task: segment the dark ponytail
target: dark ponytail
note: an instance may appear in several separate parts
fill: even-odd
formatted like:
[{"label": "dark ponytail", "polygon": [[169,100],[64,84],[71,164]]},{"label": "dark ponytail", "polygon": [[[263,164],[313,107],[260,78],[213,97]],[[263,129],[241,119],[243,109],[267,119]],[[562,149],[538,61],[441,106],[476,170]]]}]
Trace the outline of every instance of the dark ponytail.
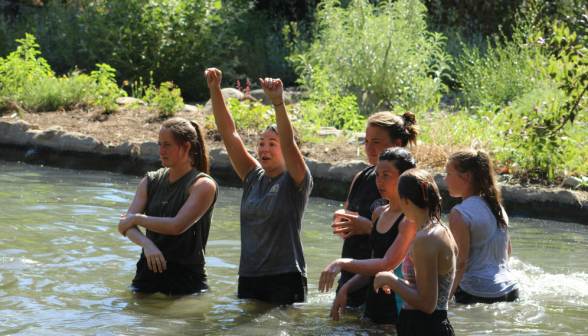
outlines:
[{"label": "dark ponytail", "polygon": [[405,147],[409,144],[416,146],[419,132],[416,117],[412,112],[406,112],[401,115],[397,115],[390,112],[379,112],[370,116],[367,121],[368,125],[383,128],[387,130],[390,140],[394,141],[400,138],[402,147]]},{"label": "dark ponytail", "polygon": [[400,198],[406,198],[421,209],[427,208],[429,211],[429,215],[430,219],[436,221],[437,223],[444,224],[441,219],[442,201],[438,188],[432,176],[427,171],[415,168],[405,171],[400,177],[398,183],[398,193]]},{"label": "dark ponytail", "polygon": [[460,174],[468,173],[470,179],[475,191],[480,193],[490,208],[498,223],[499,227],[508,227],[503,211],[500,191],[497,186],[494,176],[494,170],[491,158],[488,153],[484,151],[466,150],[461,150],[450,155],[448,160]]},{"label": "dark ponytail", "polygon": [[162,124],[162,127],[170,130],[175,141],[179,145],[183,147],[186,142],[190,142],[191,146],[188,155],[192,167],[204,173],[209,174],[210,172],[210,165],[207,151],[201,127],[197,123],[181,118],[173,118],[166,121]]}]

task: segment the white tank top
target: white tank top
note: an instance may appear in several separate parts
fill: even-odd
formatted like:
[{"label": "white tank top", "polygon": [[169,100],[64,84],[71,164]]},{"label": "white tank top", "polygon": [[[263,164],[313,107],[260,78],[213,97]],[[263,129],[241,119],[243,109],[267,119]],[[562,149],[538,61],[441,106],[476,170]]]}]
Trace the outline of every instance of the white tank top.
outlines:
[{"label": "white tank top", "polygon": [[[490,208],[481,196],[474,196],[468,198],[455,208],[461,215],[470,231],[470,245],[468,259],[465,271],[459,285],[464,291],[475,296],[492,298],[502,296],[518,288],[518,283],[508,265],[508,231],[506,227],[499,227],[497,221]],[[503,214],[508,225],[508,218],[503,208]]]}]

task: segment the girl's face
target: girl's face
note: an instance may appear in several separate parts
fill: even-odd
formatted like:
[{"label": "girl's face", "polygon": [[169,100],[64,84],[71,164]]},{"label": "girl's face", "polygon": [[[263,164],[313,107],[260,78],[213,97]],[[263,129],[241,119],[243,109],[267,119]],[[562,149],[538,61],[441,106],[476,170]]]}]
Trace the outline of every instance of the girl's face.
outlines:
[{"label": "girl's face", "polygon": [[263,169],[267,171],[271,171],[276,169],[280,169],[285,166],[285,161],[280,147],[279,138],[277,133],[273,131],[268,129],[261,133],[258,143],[257,150],[259,160],[261,165]]},{"label": "girl's face", "polygon": [[379,160],[376,167],[376,183],[379,191],[382,197],[389,200],[397,197],[398,193],[398,181],[400,174],[398,170],[394,166],[393,161]]},{"label": "girl's face", "polygon": [[159,134],[158,141],[159,149],[159,153],[162,163],[163,167],[175,167],[189,161],[188,154],[190,146],[189,142],[186,143],[185,147],[177,144],[174,139],[172,133],[169,129],[165,128],[161,128]]},{"label": "girl's face", "polygon": [[461,197],[462,191],[466,185],[465,178],[464,180],[463,174],[461,174],[455,169],[454,165],[450,160],[446,164],[446,176],[444,180],[447,184],[450,196],[455,197]]},{"label": "girl's face", "polygon": [[391,140],[386,129],[376,126],[368,125],[366,129],[365,144],[365,151],[368,157],[368,160],[371,165],[377,165],[379,155],[381,151],[387,148],[394,147],[399,147],[402,145],[402,141],[398,139],[394,141]]}]

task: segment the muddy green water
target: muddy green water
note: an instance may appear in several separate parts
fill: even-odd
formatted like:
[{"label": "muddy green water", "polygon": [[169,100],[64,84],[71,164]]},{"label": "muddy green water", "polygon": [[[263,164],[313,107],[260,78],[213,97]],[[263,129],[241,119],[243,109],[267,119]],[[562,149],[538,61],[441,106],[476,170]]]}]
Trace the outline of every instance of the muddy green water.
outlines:
[{"label": "muddy green water", "polygon": [[[238,218],[241,190],[222,186],[207,249],[207,266],[211,290],[207,294],[172,298],[159,294],[137,298],[126,288],[133,278],[140,248],[118,234],[116,228],[118,215],[126,212],[140,178],[103,172],[60,169],[0,161],[0,334],[98,334],[102,335],[141,334],[173,335],[184,334],[258,335],[262,334],[299,335],[329,334],[350,335],[385,335],[391,331],[359,320],[362,312],[350,311],[342,322],[330,321],[328,316],[334,294],[318,292],[316,283],[321,270],[341,253],[342,239],[331,234],[329,225],[332,212],[341,206],[340,202],[318,198],[311,198],[303,224],[303,240],[309,271],[309,297],[306,303],[280,307],[236,298],[237,274],[240,251],[240,239]],[[450,303],[449,317],[458,335],[588,335],[588,226],[550,221],[512,218],[513,255],[511,266],[521,284],[522,302],[467,306]]]}]

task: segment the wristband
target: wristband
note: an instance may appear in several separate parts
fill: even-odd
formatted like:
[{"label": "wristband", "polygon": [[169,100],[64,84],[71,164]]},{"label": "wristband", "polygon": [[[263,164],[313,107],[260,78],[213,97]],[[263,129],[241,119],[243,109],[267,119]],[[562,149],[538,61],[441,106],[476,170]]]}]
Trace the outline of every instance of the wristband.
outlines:
[{"label": "wristband", "polygon": [[273,104],[275,108],[276,107],[277,107],[283,104],[284,104],[285,100],[286,99],[282,100],[282,102],[278,104]]}]

